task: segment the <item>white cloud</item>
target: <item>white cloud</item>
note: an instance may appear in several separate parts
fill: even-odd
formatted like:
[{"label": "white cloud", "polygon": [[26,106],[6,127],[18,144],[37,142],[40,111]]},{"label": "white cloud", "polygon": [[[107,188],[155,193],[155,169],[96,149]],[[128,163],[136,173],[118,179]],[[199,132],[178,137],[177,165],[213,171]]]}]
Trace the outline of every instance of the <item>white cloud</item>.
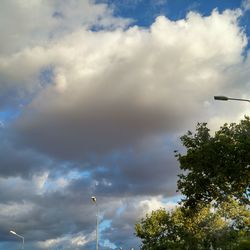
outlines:
[{"label": "white cloud", "polygon": [[91,1],[87,0],[80,1],[76,0],[62,1],[58,0],[54,1],[46,0],[42,1],[42,0],[33,1],[27,0],[1,0],[0,19],[0,28],[1,34],[0,45],[1,43],[0,54],[8,54],[12,52],[15,52],[25,47],[33,46],[39,44],[45,44],[54,37],[63,34],[67,32],[71,32],[81,27],[88,28],[96,25],[108,28],[123,27],[129,23],[129,20],[120,18],[113,17],[112,10],[104,4],[95,4]]},{"label": "white cloud", "polygon": [[243,0],[242,3],[243,10],[246,11],[250,10],[250,0]]},{"label": "white cloud", "polygon": [[53,249],[57,247],[59,247],[63,245],[65,247],[62,249],[68,249],[68,250],[73,248],[77,250],[80,250],[84,246],[95,238],[95,232],[92,233],[88,235],[84,235],[80,233],[75,235],[68,235],[61,237],[56,238],[54,239],[50,239],[43,241],[41,241],[37,242],[37,247],[39,247],[41,249]]},{"label": "white cloud", "polygon": [[[110,242],[114,243],[121,242],[123,245],[122,239],[126,239],[127,248],[139,246],[139,240],[136,240],[133,235],[135,222],[136,223],[146,216],[146,214],[150,214],[154,210],[164,208],[169,211],[176,208],[177,204],[173,202],[164,202],[163,196],[148,196],[126,197],[114,200],[104,201],[100,207],[100,211],[104,211],[105,218],[111,220],[111,225],[103,230],[104,239],[108,239]],[[120,245],[115,246],[119,247]]]},{"label": "white cloud", "polygon": [[140,201],[139,205],[139,209],[143,212],[141,217],[145,216],[146,213],[150,213],[155,210],[162,208],[167,209],[165,210],[170,210],[174,209],[177,205],[177,203],[171,202],[169,202],[165,203],[162,199],[162,197],[152,197],[152,198]]},{"label": "white cloud", "polygon": [[6,218],[10,219],[14,217],[17,218],[21,218],[25,217],[27,218],[29,214],[32,210],[34,206],[35,205],[29,202],[24,202],[22,203],[16,203],[4,204],[0,204],[0,215],[2,218]]},{"label": "white cloud", "polygon": [[5,127],[5,126],[4,122],[0,120],[0,129]]},{"label": "white cloud", "polygon": [[47,171],[39,175],[34,175],[33,177],[33,181],[36,186],[37,186],[38,190],[42,192],[46,183],[47,179],[48,181],[49,172]]},{"label": "white cloud", "polygon": [[[46,47],[34,48],[4,60],[5,65],[4,72],[8,72],[8,68],[15,69],[23,73],[37,74],[37,70],[45,65],[53,65],[54,71],[54,84],[42,89],[24,113],[17,126],[27,141],[38,149],[57,156],[74,157],[87,152],[100,152],[116,149],[141,140],[142,138],[178,130],[188,124],[193,119],[198,120],[205,116],[203,102],[208,100],[217,92],[226,87],[230,90],[232,72],[227,69],[243,63],[242,52],[246,44],[246,37],[237,23],[237,18],[241,13],[237,11],[226,11],[221,14],[215,11],[209,17],[203,17],[196,13],[189,13],[187,19],[174,22],[164,17],[158,17],[149,30],[132,27],[126,31],[121,30],[92,32],[81,29],[51,43]],[[31,68],[29,62],[33,62]]]},{"label": "white cloud", "polygon": [[165,5],[167,2],[167,0],[156,0],[155,2],[160,5]]},{"label": "white cloud", "polygon": [[[51,193],[61,191],[61,192],[65,190],[70,184],[76,180],[81,178],[80,173],[81,172],[74,171],[70,171],[66,173],[64,173],[64,175],[53,176],[53,171],[49,172],[50,171],[46,171],[38,174],[34,174],[32,177],[32,184],[36,189],[37,194],[42,195],[40,194]],[[110,185],[110,183],[104,180],[104,184],[106,185]],[[49,175],[51,174],[52,176]]]},{"label": "white cloud", "polygon": [[[22,1],[18,0],[1,0],[0,19],[0,30],[1,34],[0,43],[0,72],[1,76],[0,97],[0,106],[13,104],[23,98],[28,98],[27,94],[33,94],[40,87],[37,78],[42,67],[49,63],[44,56],[47,56],[44,50],[47,46],[51,46],[50,42],[61,38],[65,35],[80,29],[88,30],[95,26],[106,29],[125,28],[130,22],[130,20],[117,17],[113,17],[113,11],[105,4],[95,4],[89,0],[77,1],[79,0],[59,1],[42,0],[34,1],[26,0]],[[29,53],[34,53],[32,57]],[[9,93],[14,93],[10,96],[9,97]]]}]

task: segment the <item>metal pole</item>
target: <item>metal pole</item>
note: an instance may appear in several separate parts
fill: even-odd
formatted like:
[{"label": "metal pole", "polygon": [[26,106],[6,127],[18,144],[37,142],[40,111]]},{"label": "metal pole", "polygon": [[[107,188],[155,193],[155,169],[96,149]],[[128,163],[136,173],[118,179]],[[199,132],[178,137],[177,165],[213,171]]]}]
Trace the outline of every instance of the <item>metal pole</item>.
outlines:
[{"label": "metal pole", "polygon": [[98,231],[99,217],[99,210],[97,200],[95,196],[92,196],[91,198],[94,203],[96,207],[96,250],[98,250],[99,243],[98,242]]},{"label": "metal pole", "polygon": [[18,237],[22,239],[22,250],[24,250],[24,237],[18,234],[16,234]]},{"label": "metal pole", "polygon": [[99,217],[98,219],[99,215],[99,212],[98,205],[96,202],[96,250],[98,250],[99,243],[98,240],[99,240],[98,237],[98,231]]}]

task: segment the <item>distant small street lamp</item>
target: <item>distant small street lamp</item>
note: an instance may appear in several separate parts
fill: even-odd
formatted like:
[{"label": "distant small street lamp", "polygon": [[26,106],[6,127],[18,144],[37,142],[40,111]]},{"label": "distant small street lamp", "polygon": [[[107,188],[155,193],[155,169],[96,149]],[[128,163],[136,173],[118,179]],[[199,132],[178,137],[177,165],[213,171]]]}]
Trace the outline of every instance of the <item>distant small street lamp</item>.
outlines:
[{"label": "distant small street lamp", "polygon": [[96,206],[96,250],[98,250],[99,243],[98,242],[98,221],[99,213],[98,209],[99,211],[98,207],[97,200],[95,196],[92,196],[91,198],[93,202]]},{"label": "distant small street lamp", "polygon": [[239,101],[243,101],[250,102],[250,99],[235,98],[232,98],[224,96],[214,96],[215,101],[216,100],[225,101],[232,100]]},{"label": "distant small street lamp", "polygon": [[24,249],[24,237],[18,234],[14,231],[11,230],[10,233],[22,239],[22,250]]}]

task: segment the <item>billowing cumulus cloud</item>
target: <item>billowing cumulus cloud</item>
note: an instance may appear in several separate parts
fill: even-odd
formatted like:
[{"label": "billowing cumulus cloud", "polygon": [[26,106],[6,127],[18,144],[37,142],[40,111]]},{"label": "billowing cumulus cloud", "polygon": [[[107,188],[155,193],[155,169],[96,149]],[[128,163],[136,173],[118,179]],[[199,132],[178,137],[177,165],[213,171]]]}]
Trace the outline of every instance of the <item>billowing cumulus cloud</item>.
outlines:
[{"label": "billowing cumulus cloud", "polygon": [[28,144],[43,152],[62,158],[70,159],[80,157],[90,153],[105,153],[137,143],[145,138],[178,131],[186,125],[192,116],[198,119],[202,117],[199,113],[203,110],[202,101],[211,98],[212,94],[228,84],[229,76],[229,68],[243,61],[241,54],[246,44],[245,35],[237,25],[237,17],[239,13],[230,11],[220,14],[214,10],[211,16],[204,18],[197,14],[191,12],[186,19],[175,22],[171,21],[164,17],[158,17],[149,30],[143,30],[137,27],[132,27],[127,30],[103,31],[97,33],[83,30],[79,30],[50,45],[46,48],[42,47],[25,51],[16,58],[25,65],[25,58],[34,64],[36,60],[43,58],[43,65],[53,65],[53,76],[52,84],[42,89],[23,112],[20,118],[15,124],[15,128]]},{"label": "billowing cumulus cloud", "polygon": [[7,54],[18,51],[26,47],[35,46],[39,44],[44,45],[55,36],[59,36],[81,27],[90,28],[94,26],[109,28],[124,27],[129,23],[129,20],[113,17],[111,9],[104,4],[100,4],[96,5],[90,0],[79,1],[75,0],[63,1],[51,1],[47,0],[43,1],[39,0],[34,1],[28,0],[21,1],[19,0],[3,0],[1,3],[0,17],[1,42],[1,54]]},{"label": "billowing cumulus cloud", "polygon": [[[213,130],[226,121],[234,121],[244,115],[249,107],[243,103],[231,104],[215,103],[211,101],[214,95],[219,94],[249,98],[246,93],[250,91],[249,54],[246,50],[247,40],[245,32],[239,24],[239,18],[246,12],[238,10],[214,11],[206,17],[192,11],[183,19],[174,21],[164,16],[158,16],[150,26],[142,28],[132,24],[132,20],[115,17],[111,8],[106,4],[97,4],[92,1],[28,1],[2,1],[0,12],[1,47],[0,52],[0,191],[0,249],[14,249],[14,238],[7,233],[12,228],[26,236],[27,249],[73,249],[86,249],[95,247],[95,207],[90,198],[94,194],[97,198],[100,214],[100,242],[104,250],[122,246],[135,247],[139,245],[133,234],[134,223],[148,212],[161,207],[172,209],[176,202],[165,202],[175,195],[178,166],[173,151],[181,147],[177,137],[194,127],[197,121],[208,121]],[[160,6],[167,1],[157,1]],[[246,11],[248,2],[243,2]]]},{"label": "billowing cumulus cloud", "polygon": [[[111,29],[127,26],[130,21],[125,19],[117,18],[113,17],[111,9],[104,4],[100,4],[96,5],[87,0],[81,1],[76,0],[64,1],[51,1],[47,0],[43,1],[39,0],[35,1],[26,0],[22,1],[16,0],[3,0],[1,3],[0,16],[0,29],[1,33],[0,48],[0,72],[1,76],[0,95],[0,107],[3,105],[17,104],[21,98],[27,98],[27,93],[32,94],[40,87],[40,83],[36,79],[43,66],[47,64],[46,56],[40,48],[46,48],[50,42],[78,29],[104,28]],[[30,53],[35,53],[33,57]]]}]

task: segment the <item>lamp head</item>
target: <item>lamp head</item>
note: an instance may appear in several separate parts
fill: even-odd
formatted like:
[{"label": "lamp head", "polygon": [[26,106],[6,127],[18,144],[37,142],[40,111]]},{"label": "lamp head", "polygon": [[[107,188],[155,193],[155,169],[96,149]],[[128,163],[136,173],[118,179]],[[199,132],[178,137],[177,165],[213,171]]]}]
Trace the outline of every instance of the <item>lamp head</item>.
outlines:
[{"label": "lamp head", "polygon": [[214,96],[215,101],[216,100],[227,101],[229,98],[225,96]]},{"label": "lamp head", "polygon": [[16,235],[16,232],[15,232],[11,230],[10,233]]},{"label": "lamp head", "polygon": [[94,203],[96,203],[96,198],[97,197],[93,196],[91,198]]}]

